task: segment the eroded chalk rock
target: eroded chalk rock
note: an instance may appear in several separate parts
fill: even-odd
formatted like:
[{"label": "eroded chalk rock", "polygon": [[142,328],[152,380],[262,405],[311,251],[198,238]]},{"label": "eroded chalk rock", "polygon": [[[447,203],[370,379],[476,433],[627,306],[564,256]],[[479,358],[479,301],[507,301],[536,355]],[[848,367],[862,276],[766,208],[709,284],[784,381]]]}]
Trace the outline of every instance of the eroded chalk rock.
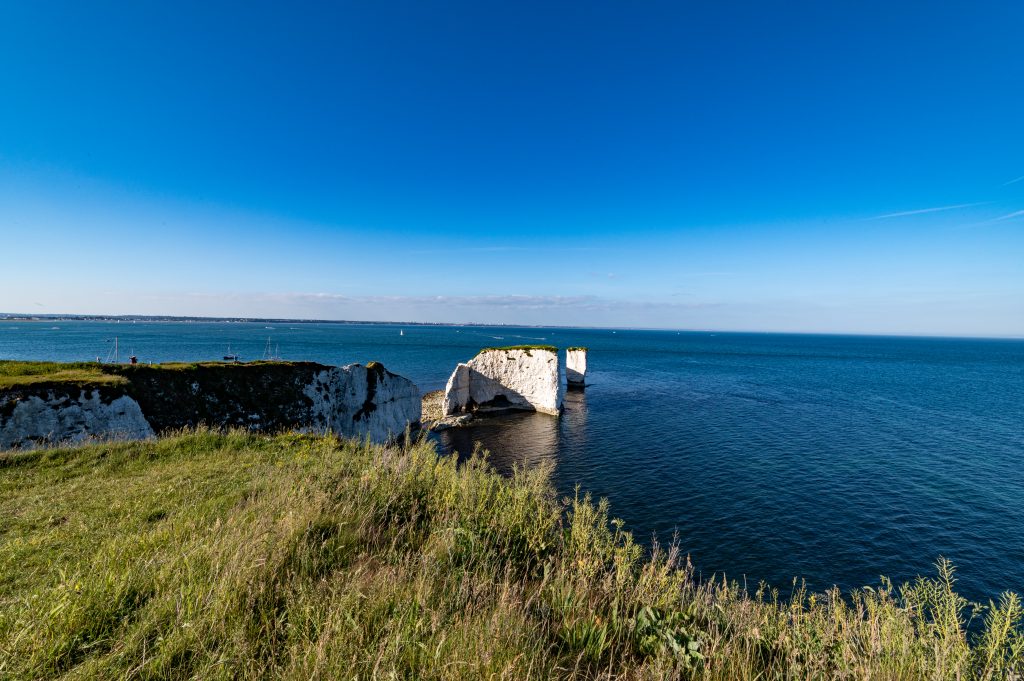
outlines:
[{"label": "eroded chalk rock", "polygon": [[380,363],[372,362],[365,366],[357,364],[329,368],[316,374],[304,392],[312,401],[309,424],[301,429],[308,432],[329,431],[351,437],[364,438],[368,436],[373,441],[382,442],[402,435],[407,428],[414,429],[419,426],[421,415],[421,399],[419,389],[408,379],[388,371]]},{"label": "eroded chalk rock", "polygon": [[446,386],[443,408],[444,415],[506,409],[535,411],[557,415],[561,410],[564,390],[557,350],[547,346],[527,346],[519,347],[485,349],[468,362],[457,365]]},{"label": "eroded chalk rock", "polygon": [[472,423],[474,419],[473,415],[468,413],[448,416],[438,419],[431,422],[429,429],[434,432],[440,432],[454,428],[464,427]]},{"label": "eroded chalk rock", "polygon": [[139,403],[127,395],[113,396],[102,395],[99,389],[70,391],[50,389],[40,395],[0,395],[0,449],[27,448],[49,443],[61,443],[74,444],[90,438],[105,439],[143,439],[154,435],[153,429],[143,415]]},{"label": "eroded chalk rock", "polygon": [[587,370],[587,356],[588,350],[584,347],[573,347],[566,350],[566,378],[568,387],[582,389],[585,385],[585,381]]}]

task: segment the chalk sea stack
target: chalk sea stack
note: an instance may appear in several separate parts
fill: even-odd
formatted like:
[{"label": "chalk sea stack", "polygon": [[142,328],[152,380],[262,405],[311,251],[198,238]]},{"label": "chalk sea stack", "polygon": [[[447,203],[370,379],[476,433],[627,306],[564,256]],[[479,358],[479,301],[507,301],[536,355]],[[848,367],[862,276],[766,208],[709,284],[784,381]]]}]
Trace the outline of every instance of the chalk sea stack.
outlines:
[{"label": "chalk sea stack", "polygon": [[587,370],[587,355],[588,351],[586,347],[571,347],[566,349],[566,379],[568,387],[574,389],[583,389],[585,386],[585,381]]},{"label": "chalk sea stack", "polygon": [[507,347],[483,349],[469,362],[458,365],[447,383],[442,411],[445,416],[468,413],[484,414],[505,411],[534,411],[555,415],[560,414],[564,395],[564,387],[557,348],[550,346],[511,346]]}]

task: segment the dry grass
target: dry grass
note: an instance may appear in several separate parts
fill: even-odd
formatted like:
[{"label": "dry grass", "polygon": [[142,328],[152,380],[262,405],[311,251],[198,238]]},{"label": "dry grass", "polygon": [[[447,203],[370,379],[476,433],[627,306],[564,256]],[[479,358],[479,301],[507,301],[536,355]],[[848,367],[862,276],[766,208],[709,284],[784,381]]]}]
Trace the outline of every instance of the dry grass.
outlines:
[{"label": "dry grass", "polygon": [[698,584],[674,548],[648,555],[616,521],[609,521],[607,506],[584,497],[557,500],[544,470],[520,471],[509,480],[494,474],[480,458],[460,467],[423,442],[406,448],[388,448],[310,436],[197,432],[152,441],[0,455],[0,678],[355,679],[701,678],[706,679],[1018,679],[1024,663],[1019,601],[1013,595],[977,614],[987,622],[976,639],[968,640],[963,620],[973,609],[955,594],[951,566],[941,563],[938,577],[897,588],[887,584],[850,595],[801,593],[782,603],[770,593],[748,595],[732,583]]}]

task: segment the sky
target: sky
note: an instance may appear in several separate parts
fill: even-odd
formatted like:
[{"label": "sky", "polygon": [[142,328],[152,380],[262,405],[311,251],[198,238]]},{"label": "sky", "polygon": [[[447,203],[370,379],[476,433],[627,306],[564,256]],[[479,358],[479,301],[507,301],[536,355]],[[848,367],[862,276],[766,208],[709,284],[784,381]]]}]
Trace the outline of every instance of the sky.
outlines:
[{"label": "sky", "polygon": [[0,312],[235,316],[919,335],[1024,336],[1024,4],[1017,2],[480,2],[38,2],[0,5],[0,297]]}]

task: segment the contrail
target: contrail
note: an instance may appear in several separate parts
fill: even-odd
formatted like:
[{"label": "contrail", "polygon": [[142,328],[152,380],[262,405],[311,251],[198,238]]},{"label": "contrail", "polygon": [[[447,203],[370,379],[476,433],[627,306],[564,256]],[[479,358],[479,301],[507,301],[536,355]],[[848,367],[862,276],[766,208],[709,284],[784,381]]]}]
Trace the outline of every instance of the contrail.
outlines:
[{"label": "contrail", "polygon": [[1021,176],[1004,183],[1004,184],[1000,186],[1004,186],[1003,187],[1014,184],[1023,180],[1024,180],[1024,175]]},{"label": "contrail", "polygon": [[982,205],[990,202],[980,202],[961,204],[904,211],[880,215],[868,218],[866,220],[874,220],[906,216],[951,210]]},{"label": "contrail", "polygon": [[991,222],[1000,221],[1020,216],[1024,216],[1024,210],[1018,210],[991,220]]}]

